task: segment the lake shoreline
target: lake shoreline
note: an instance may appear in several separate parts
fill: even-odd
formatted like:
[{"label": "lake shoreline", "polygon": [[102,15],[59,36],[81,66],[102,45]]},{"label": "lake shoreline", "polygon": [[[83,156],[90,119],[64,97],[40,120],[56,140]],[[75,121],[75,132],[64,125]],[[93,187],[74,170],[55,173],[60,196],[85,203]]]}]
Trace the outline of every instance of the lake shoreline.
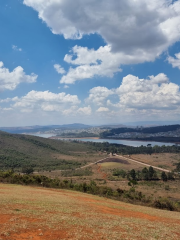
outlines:
[{"label": "lake shoreline", "polygon": [[74,140],[78,139],[76,140],[81,139],[100,139],[107,140],[105,139],[110,140],[120,140],[131,141],[146,142],[154,142],[169,143],[180,144],[180,142],[166,141],[149,140],[133,139],[127,138],[129,139],[125,138],[108,138],[92,137],[70,137],[52,136],[53,137],[49,137],[49,139],[70,139]]},{"label": "lake shoreline", "polygon": [[98,137],[79,137],[81,138],[75,137],[67,137],[55,136],[51,136],[53,137],[49,137],[49,139],[74,139],[72,140],[81,139],[88,139],[86,138],[91,139],[101,139]]},{"label": "lake shoreline", "polygon": [[157,145],[158,146],[164,146],[162,145],[168,146],[172,146],[176,144],[174,143],[163,142],[153,141],[146,141],[138,140],[140,141],[133,139],[134,140],[126,139],[111,139],[113,138],[104,139],[96,137],[82,138],[65,138],[57,137],[53,137],[50,139],[59,140],[70,141],[77,140],[75,141],[90,142],[94,142],[98,143],[108,142],[110,144],[118,144],[127,146],[138,147],[143,146],[148,147],[146,146],[151,146],[153,147]]}]

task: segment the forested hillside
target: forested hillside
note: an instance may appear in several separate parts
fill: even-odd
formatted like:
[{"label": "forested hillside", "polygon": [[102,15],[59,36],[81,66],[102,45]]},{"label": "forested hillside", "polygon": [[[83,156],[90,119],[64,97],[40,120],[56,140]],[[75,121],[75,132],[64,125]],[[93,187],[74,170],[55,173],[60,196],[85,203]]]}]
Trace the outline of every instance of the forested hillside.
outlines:
[{"label": "forested hillside", "polygon": [[101,138],[105,138],[109,136],[112,136],[116,134],[132,132],[151,134],[154,134],[162,132],[177,131],[175,130],[180,129],[180,125],[178,124],[176,125],[169,125],[153,127],[143,128],[118,128],[112,129],[108,131],[102,132],[100,135]]},{"label": "forested hillside", "polygon": [[67,169],[73,169],[84,164],[85,162],[85,157],[79,156],[79,152],[92,152],[92,147],[89,145],[84,145],[76,142],[60,141],[38,137],[32,136],[14,134],[10,134],[5,132],[0,131],[0,169],[12,169],[19,170],[23,167],[31,167],[36,170]]}]

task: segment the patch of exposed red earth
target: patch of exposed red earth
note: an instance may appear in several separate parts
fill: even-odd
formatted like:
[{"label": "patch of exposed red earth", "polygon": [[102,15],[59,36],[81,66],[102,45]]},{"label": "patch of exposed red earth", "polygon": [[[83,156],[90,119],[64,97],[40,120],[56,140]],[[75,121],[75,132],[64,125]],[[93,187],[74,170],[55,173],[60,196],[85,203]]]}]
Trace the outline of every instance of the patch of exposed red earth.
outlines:
[{"label": "patch of exposed red earth", "polygon": [[96,165],[98,166],[97,170],[100,175],[101,175],[104,180],[107,180],[107,174],[102,171],[102,169],[101,165]]},{"label": "patch of exposed red earth", "polygon": [[[102,203],[104,203],[104,201],[92,200],[91,198],[85,197],[81,197],[77,196],[79,197],[74,197],[76,198],[84,203],[85,203],[91,207],[95,212],[99,212],[100,214],[104,213],[105,214],[115,215],[121,217],[130,218],[134,218],[145,219],[150,221],[154,221],[168,223],[173,223],[180,224],[180,220],[176,219],[171,219],[162,217],[154,216],[147,214],[135,211],[133,211],[127,210],[127,205],[123,204],[126,209],[116,209],[112,208],[113,207],[113,203],[111,203],[111,207],[104,206],[103,205],[101,206],[97,204],[92,204],[97,202]],[[119,206],[122,208],[123,206],[122,202],[121,204],[120,202]],[[116,204],[116,206],[117,208],[118,204]]]}]

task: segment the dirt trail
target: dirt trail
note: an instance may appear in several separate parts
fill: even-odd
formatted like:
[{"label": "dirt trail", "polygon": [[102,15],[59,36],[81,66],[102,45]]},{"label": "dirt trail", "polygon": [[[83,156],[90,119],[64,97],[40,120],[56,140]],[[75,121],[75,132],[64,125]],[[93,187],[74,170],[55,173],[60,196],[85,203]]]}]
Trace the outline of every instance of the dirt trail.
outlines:
[{"label": "dirt trail", "polygon": [[101,159],[97,161],[81,167],[79,168],[74,169],[77,170],[82,169],[87,167],[92,166],[101,162],[110,157],[106,157],[106,158]]},{"label": "dirt trail", "polygon": [[126,160],[140,164],[146,166],[150,167],[151,166],[155,169],[166,172],[170,172],[172,171],[162,168],[158,167],[148,164],[135,160],[129,157],[125,157],[120,155],[121,156],[117,155],[116,154],[117,157],[122,158]]},{"label": "dirt trail", "polygon": [[[166,172],[170,172],[172,171],[163,168],[157,167],[153,165],[147,164],[143,162],[136,160],[133,159],[129,157],[125,157],[121,155],[117,155],[116,153],[115,157],[117,157],[117,158],[126,160],[137,163],[138,164],[139,164],[149,167],[151,166],[155,169]],[[87,167],[92,166],[96,164],[100,163],[109,158],[111,157],[109,156],[105,158],[97,161],[95,162],[84,166],[76,169],[74,170],[82,169]]]},{"label": "dirt trail", "polygon": [[[157,167],[153,165],[147,164],[143,162],[136,160],[133,159],[129,157],[125,157],[121,155],[117,155],[117,154],[113,157],[117,157],[117,158],[126,160],[137,163],[138,164],[140,164],[148,167],[152,166],[155,169],[166,172],[170,172],[172,171],[163,168]],[[110,154],[109,156],[108,156],[105,158],[101,159],[97,161],[86,165],[75,169],[73,170],[78,170],[86,168],[94,165],[100,163],[109,158],[111,158]],[[68,170],[54,170],[56,171],[51,171],[54,172],[63,172]],[[35,173],[37,173],[36,171]]]},{"label": "dirt trail", "polygon": [[97,172],[98,170],[98,172],[102,177],[104,180],[107,180],[107,174],[102,171],[102,166],[101,165],[97,165],[98,167]]}]

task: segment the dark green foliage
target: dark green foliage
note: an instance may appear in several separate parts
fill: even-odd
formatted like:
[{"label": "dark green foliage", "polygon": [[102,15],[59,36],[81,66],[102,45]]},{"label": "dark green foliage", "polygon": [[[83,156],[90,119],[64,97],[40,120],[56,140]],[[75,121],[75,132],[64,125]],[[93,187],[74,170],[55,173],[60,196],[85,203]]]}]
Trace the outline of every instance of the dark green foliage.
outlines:
[{"label": "dark green foliage", "polygon": [[126,146],[121,144],[114,144],[116,143],[111,144],[108,142],[102,142],[104,143],[96,142],[84,142],[85,145],[89,145],[92,146],[93,149],[97,151],[103,151],[117,153],[124,155],[139,154],[143,154],[162,153],[180,153],[180,146],[172,145],[174,146],[168,146],[162,145],[164,146],[158,146],[156,145],[152,147],[141,146],[139,147]]},{"label": "dark green foliage", "polygon": [[152,166],[150,166],[149,169],[149,179],[152,180],[155,172]]},{"label": "dark green foliage", "polygon": [[161,178],[163,181],[167,181],[168,179],[168,178],[165,172],[162,172],[161,174]]},{"label": "dark green foliage", "polygon": [[130,176],[132,180],[136,180],[136,173],[134,169],[133,168],[130,172]]},{"label": "dark green foliage", "polygon": [[162,209],[166,209],[172,211],[176,211],[177,209],[174,203],[170,201],[167,199],[158,199],[160,200],[156,200],[153,202],[153,206],[156,208]]},{"label": "dark green foliage", "polygon": [[71,133],[73,132],[68,133],[64,133],[58,136],[63,137],[69,137],[76,138],[91,137],[96,137],[100,136],[97,134],[91,133],[84,131],[83,132],[77,133]]},{"label": "dark green foliage", "polygon": [[59,150],[53,147],[52,146],[52,145],[45,143],[43,143],[43,142],[36,139],[33,139],[22,136],[21,139],[26,140],[24,141],[28,141],[39,147],[46,148],[44,149],[49,149],[55,151],[59,152],[57,151]]},{"label": "dark green foliage", "polygon": [[145,167],[142,171],[141,176],[142,180],[149,180],[149,172],[147,168]]},{"label": "dark green foliage", "polygon": [[[133,168],[131,171],[127,172],[121,169],[114,169],[112,174],[114,175],[112,176],[116,176],[120,177],[120,176],[124,178],[127,177],[128,180],[136,180],[138,181],[143,180],[147,181],[154,180],[159,180],[159,179],[156,172],[153,167],[149,167],[149,169],[145,167],[145,168],[142,169],[142,171],[135,171]],[[171,177],[172,176],[170,176],[169,181]],[[173,180],[172,178],[171,180]]]},{"label": "dark green foliage", "polygon": [[119,177],[120,176],[124,178],[128,175],[127,174],[125,170],[121,169],[115,169],[113,172],[113,176],[118,176]]},{"label": "dark green foliage", "polygon": [[12,168],[16,171],[21,172],[22,168],[27,166],[32,168],[36,171],[41,170],[53,170],[58,169],[62,170],[67,169],[74,169],[79,167],[83,165],[82,162],[78,161],[70,160],[60,159],[60,157],[55,157],[61,155],[59,154],[65,155],[72,156],[72,158],[77,157],[79,152],[84,151],[91,152],[95,153],[95,152],[90,145],[78,142],[71,142],[48,139],[32,136],[21,135],[15,134],[10,134],[0,131],[0,169],[6,170]]},{"label": "dark green foliage", "polygon": [[174,175],[172,172],[168,172],[167,175],[167,179],[170,180],[175,180]]},{"label": "dark green foliage", "polygon": [[180,161],[176,166],[176,171],[179,172],[180,172]]},{"label": "dark green foliage", "polygon": [[163,132],[174,131],[180,128],[180,125],[176,124],[178,125],[159,126],[155,127],[141,128],[118,128],[112,129],[108,131],[102,132],[100,135],[101,138],[105,138],[109,136],[111,136],[117,134],[130,132],[147,133],[156,133]]},{"label": "dark green foliage", "polygon": [[136,187],[134,186],[138,184],[136,180],[134,179],[130,180],[128,183],[128,185],[133,187],[132,188]]},{"label": "dark green foliage", "polygon": [[35,170],[31,167],[23,167],[22,169],[22,173],[29,174],[33,173],[34,171]]}]

